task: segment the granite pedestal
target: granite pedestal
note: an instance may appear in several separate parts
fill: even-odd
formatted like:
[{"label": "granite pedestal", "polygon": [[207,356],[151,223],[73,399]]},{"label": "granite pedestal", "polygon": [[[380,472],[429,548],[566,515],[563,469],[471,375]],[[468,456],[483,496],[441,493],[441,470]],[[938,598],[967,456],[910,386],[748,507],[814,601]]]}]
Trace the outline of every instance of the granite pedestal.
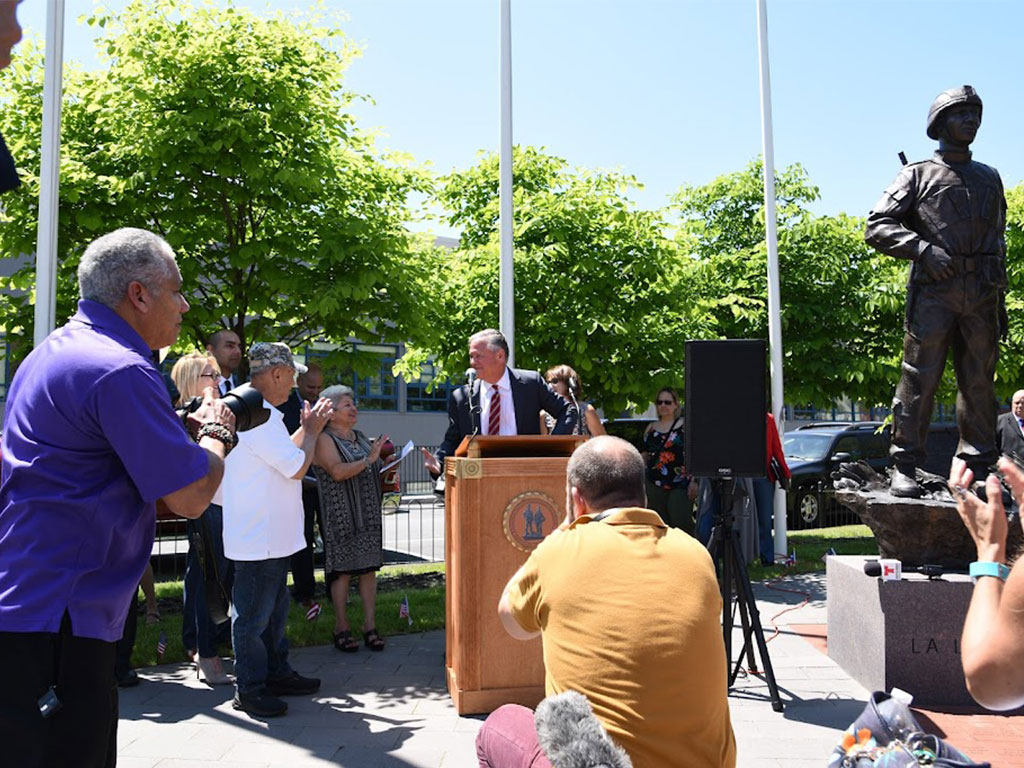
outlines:
[{"label": "granite pedestal", "polygon": [[913,694],[915,704],[935,706],[969,706],[975,704],[967,690],[961,664],[960,639],[973,587],[969,577],[961,573],[948,573],[936,580],[904,572],[902,581],[884,581],[863,573],[864,563],[871,558],[860,556],[832,556],[827,559],[827,642],[829,655],[852,677],[869,690],[889,691],[894,686]]}]

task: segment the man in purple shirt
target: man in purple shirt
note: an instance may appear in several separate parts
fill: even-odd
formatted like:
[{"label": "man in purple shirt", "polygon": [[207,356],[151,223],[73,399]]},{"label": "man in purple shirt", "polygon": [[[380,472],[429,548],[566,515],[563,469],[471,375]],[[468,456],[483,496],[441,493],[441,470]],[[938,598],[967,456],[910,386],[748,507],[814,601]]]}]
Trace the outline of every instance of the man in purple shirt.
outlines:
[{"label": "man in purple shirt", "polygon": [[164,240],[142,229],[121,229],[99,238],[86,249],[77,272],[81,297],[76,315],[33,350],[18,369],[9,390],[3,427],[0,495],[0,742],[13,766],[108,766],[116,763],[117,691],[113,675],[115,645],[152,548],[157,498],[182,517],[199,517],[222,479],[224,454],[234,440],[232,414],[210,395],[195,415],[198,445],[189,438],[169,404],[164,383],[150,359],[150,350],[174,344],[188,305],[181,293],[182,281],[171,248]]}]

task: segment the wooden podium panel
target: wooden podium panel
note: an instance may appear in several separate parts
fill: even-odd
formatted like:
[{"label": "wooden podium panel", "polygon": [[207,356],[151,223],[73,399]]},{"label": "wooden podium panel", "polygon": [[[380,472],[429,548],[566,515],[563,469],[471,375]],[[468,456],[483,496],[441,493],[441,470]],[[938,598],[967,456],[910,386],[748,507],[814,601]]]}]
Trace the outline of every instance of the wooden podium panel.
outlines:
[{"label": "wooden podium panel", "polygon": [[[534,707],[544,698],[544,669],[540,637],[530,641],[515,640],[505,632],[496,610],[504,586],[540,541],[565,519],[565,474],[569,456],[495,458],[446,458],[446,667],[449,692],[459,714],[489,713],[506,702]],[[574,437],[568,447],[569,454],[582,440]]]}]

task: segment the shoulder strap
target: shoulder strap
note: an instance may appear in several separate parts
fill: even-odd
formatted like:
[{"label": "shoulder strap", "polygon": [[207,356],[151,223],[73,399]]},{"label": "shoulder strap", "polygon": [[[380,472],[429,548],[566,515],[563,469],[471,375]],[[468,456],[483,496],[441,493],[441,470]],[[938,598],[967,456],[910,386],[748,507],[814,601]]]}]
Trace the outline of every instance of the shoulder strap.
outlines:
[{"label": "shoulder strap", "polygon": [[661,444],[658,449],[656,453],[660,454],[668,440],[669,437],[676,429],[677,424],[679,420],[679,417],[676,417],[673,421],[670,427],[662,436]]}]

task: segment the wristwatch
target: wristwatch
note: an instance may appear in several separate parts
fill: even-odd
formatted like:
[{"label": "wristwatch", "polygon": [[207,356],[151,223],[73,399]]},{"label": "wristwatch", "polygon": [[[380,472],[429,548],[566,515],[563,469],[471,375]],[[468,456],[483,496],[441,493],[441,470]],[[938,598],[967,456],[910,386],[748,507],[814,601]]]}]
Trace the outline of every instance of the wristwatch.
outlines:
[{"label": "wristwatch", "polygon": [[979,578],[984,577],[996,577],[1005,582],[1010,572],[1010,568],[1004,564],[991,561],[975,561],[970,564],[969,569],[969,574],[973,583],[976,583]]}]

